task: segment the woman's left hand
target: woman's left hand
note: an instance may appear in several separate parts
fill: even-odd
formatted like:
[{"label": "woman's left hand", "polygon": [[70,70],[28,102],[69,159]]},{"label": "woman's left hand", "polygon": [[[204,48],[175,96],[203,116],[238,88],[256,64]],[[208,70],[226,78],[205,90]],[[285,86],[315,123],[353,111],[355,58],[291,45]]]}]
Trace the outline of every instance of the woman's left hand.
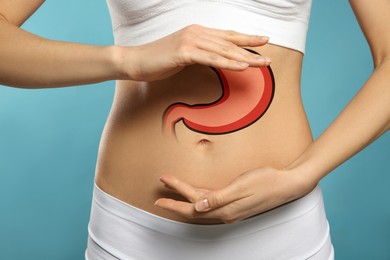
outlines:
[{"label": "woman's left hand", "polygon": [[301,197],[308,193],[314,188],[316,184],[304,179],[301,175],[285,170],[279,170],[272,168],[258,168],[244,173],[235,178],[228,186],[215,190],[209,190],[196,187],[182,181],[172,175],[163,175],[160,179],[166,187],[179,193],[189,200],[186,202],[165,198],[161,198],[157,200],[155,205],[183,216],[189,219],[219,219],[225,223],[234,223],[249,217],[266,211]]}]

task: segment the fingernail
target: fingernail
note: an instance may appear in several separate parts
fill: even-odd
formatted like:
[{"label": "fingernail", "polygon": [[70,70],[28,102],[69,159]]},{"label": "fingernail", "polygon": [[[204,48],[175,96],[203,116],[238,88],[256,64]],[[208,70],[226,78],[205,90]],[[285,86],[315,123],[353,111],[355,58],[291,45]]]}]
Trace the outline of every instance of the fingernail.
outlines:
[{"label": "fingernail", "polygon": [[249,64],[245,62],[239,62],[239,64],[238,62],[239,66],[245,68],[249,66]]},{"label": "fingernail", "polygon": [[272,59],[268,57],[259,56],[255,58],[257,59],[256,60],[259,62],[263,62],[267,65],[269,65],[272,61]]},{"label": "fingernail", "polygon": [[205,211],[209,209],[209,204],[207,198],[201,201],[196,203],[195,206],[196,211],[201,212]]},{"label": "fingernail", "polygon": [[258,55],[256,55],[255,58],[257,61],[264,62],[265,61],[265,57]]},{"label": "fingernail", "polygon": [[163,183],[166,183],[165,179],[163,177],[159,177],[159,181]]},{"label": "fingernail", "polygon": [[269,37],[265,36],[260,36],[260,39],[266,41],[270,40],[269,39]]}]

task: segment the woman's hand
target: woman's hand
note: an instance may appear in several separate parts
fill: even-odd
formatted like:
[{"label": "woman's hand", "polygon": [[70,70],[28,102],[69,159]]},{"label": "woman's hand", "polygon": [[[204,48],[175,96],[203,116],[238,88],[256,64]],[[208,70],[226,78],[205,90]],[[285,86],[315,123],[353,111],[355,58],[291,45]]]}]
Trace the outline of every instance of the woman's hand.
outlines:
[{"label": "woman's hand", "polygon": [[235,70],[242,70],[250,66],[268,66],[272,59],[251,53],[241,47],[253,47],[265,45],[268,41],[267,37],[247,35],[232,31],[221,30],[208,28],[197,25],[191,25],[161,39],[155,41],[148,44],[134,47],[119,47],[119,66],[121,73],[125,79],[129,79],[141,81],[152,81],[166,78],[182,70],[185,66],[193,64],[199,64],[221,68]]},{"label": "woman's hand", "polygon": [[303,179],[301,175],[288,171],[271,168],[259,168],[247,172],[239,176],[235,179],[227,186],[221,189],[215,190],[208,190],[191,186],[191,185],[182,181],[171,175],[163,175],[160,180],[164,183],[166,187],[179,193],[188,199],[189,202],[178,201],[166,198],[161,198],[157,200],[155,205],[183,216],[189,219],[219,219],[225,223],[233,223],[266,211],[301,197],[310,192],[316,186],[316,182]]}]

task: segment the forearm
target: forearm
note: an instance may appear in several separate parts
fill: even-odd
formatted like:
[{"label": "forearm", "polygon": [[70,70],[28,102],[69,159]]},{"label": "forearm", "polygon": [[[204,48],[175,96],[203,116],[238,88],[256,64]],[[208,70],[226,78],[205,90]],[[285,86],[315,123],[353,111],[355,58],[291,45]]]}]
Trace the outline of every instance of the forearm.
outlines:
[{"label": "forearm", "polygon": [[21,29],[15,26],[0,18],[0,84],[17,87],[32,88],[40,88],[59,87],[77,85],[94,83],[119,78],[122,76],[119,72],[117,47],[112,46],[108,47],[103,47],[74,43],[54,41],[48,40],[32,34]]},{"label": "forearm", "polygon": [[331,125],[307,148],[307,150],[285,169],[293,171],[298,173],[302,173],[306,181],[318,182],[322,178],[338,166],[360,151],[387,131],[390,127],[390,61],[388,59],[378,65],[371,76],[358,93],[345,108]]},{"label": "forearm", "polygon": [[246,51],[241,46],[255,47],[267,44],[269,38],[252,35],[248,35],[226,30],[221,30],[194,25],[190,25],[162,38],[141,46],[123,47],[116,46],[102,47],[48,40],[29,33],[9,23],[0,17],[0,84],[18,87],[35,88],[58,87],[94,83],[114,79],[125,79],[143,81],[153,81],[163,79],[173,75],[189,65],[198,64],[233,70],[243,70],[250,66],[268,66],[270,62],[269,58]]}]

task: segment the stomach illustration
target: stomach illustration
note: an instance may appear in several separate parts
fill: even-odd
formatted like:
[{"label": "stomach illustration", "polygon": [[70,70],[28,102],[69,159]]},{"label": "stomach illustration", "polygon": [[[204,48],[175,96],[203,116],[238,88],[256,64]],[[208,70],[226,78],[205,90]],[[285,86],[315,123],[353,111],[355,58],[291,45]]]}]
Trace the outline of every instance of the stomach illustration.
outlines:
[{"label": "stomach illustration", "polygon": [[179,102],[172,104],[164,111],[163,118],[163,131],[172,136],[176,137],[175,126],[178,122],[182,121],[186,127],[194,131],[211,135],[215,135],[231,133],[247,127],[261,118],[269,107],[272,101],[274,93],[274,78],[271,68],[269,67],[250,67],[243,71],[232,71],[228,70],[211,68],[218,76],[222,89],[222,96],[213,102],[205,104],[187,104]]}]

